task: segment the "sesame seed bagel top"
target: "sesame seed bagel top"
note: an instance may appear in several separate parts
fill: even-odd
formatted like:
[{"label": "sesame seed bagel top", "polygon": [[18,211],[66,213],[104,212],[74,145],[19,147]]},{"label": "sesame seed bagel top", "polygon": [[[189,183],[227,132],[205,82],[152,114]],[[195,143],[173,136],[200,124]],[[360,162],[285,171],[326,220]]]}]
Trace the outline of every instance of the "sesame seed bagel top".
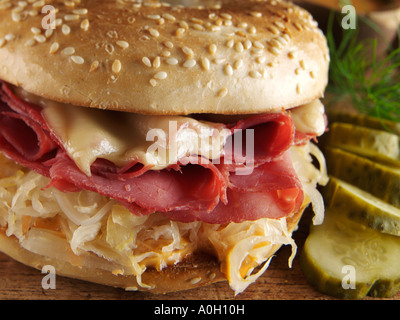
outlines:
[{"label": "sesame seed bagel top", "polygon": [[[181,5],[152,1],[106,0],[100,1],[81,0],[59,1],[44,0],[36,1],[28,0],[22,1],[0,0],[0,79],[21,87],[29,92],[48,99],[76,105],[151,114],[178,114],[201,113],[236,114],[269,112],[301,105],[321,97],[327,84],[329,56],[325,38],[308,12],[290,3],[271,0],[244,0],[240,1],[224,0],[210,6],[185,7]],[[44,29],[51,26],[53,16],[55,29]]]}]

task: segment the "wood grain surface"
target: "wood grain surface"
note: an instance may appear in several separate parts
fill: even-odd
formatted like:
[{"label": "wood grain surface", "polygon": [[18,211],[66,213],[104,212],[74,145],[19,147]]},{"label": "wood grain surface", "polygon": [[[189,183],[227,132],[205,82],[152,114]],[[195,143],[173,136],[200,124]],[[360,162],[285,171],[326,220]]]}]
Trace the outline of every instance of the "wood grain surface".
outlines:
[{"label": "wood grain surface", "polygon": [[[248,287],[246,291],[236,296],[229,287],[227,283],[219,283],[203,288],[163,295],[156,295],[146,292],[128,292],[124,290],[67,278],[56,276],[56,289],[43,289],[41,283],[44,276],[40,271],[23,265],[14,261],[0,252],[0,300],[133,300],[334,300],[333,298],[319,292],[308,283],[301,270],[299,263],[299,259],[303,244],[308,232],[312,214],[307,210],[300,223],[299,228],[294,234],[294,238],[298,246],[298,252],[291,268],[288,267],[288,259],[291,253],[291,246],[281,247],[276,257],[272,261],[269,268],[257,282]],[[400,299],[400,295],[398,294],[391,299]]]}]

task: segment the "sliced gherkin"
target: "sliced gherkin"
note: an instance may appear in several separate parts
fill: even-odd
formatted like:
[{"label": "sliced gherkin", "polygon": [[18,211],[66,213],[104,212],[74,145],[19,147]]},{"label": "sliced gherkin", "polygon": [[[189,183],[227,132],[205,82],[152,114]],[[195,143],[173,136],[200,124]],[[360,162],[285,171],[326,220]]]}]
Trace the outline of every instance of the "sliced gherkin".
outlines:
[{"label": "sliced gherkin", "polygon": [[376,161],[381,162],[400,167],[400,138],[398,135],[381,130],[373,129],[347,123],[336,122],[331,125],[326,138],[326,144],[333,147],[337,147],[369,158]]},{"label": "sliced gherkin", "polygon": [[330,175],[344,181],[372,194],[376,197],[400,209],[400,169],[392,166],[381,164],[361,156],[336,148],[326,147],[324,152],[327,162],[328,171]]},{"label": "sliced gherkin", "polygon": [[311,227],[310,233],[305,242],[300,258],[301,268],[308,281],[320,291],[328,295],[343,299],[361,299],[368,295],[375,297],[391,297],[399,291],[400,287],[400,237],[393,236],[376,231],[349,219],[343,213],[328,208],[322,225]]},{"label": "sliced gherkin", "polygon": [[349,113],[344,111],[329,110],[327,111],[328,121],[331,124],[337,122],[348,123],[366,127],[368,128],[387,131],[400,136],[400,123],[398,122],[382,119],[375,117],[371,117],[366,115],[353,113]]},{"label": "sliced gherkin", "polygon": [[366,192],[345,182],[331,176],[328,184],[323,190],[326,207],[332,210],[341,212],[351,220],[358,222],[380,232],[400,236],[400,209],[390,205],[385,202]]}]

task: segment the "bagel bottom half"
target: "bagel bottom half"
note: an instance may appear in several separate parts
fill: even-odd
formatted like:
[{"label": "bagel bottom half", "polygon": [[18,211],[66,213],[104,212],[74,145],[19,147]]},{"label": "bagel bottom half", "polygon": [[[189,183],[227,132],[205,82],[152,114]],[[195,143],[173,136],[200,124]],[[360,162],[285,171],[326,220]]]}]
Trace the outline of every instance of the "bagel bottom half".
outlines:
[{"label": "bagel bottom half", "polygon": [[[50,265],[54,267],[57,275],[91,282],[109,286],[123,288],[126,290],[145,290],[157,294],[186,290],[204,286],[227,280],[220,263],[217,257],[210,251],[200,249],[189,255],[182,261],[172,266],[166,267],[159,271],[154,268],[147,268],[141,277],[141,282],[152,288],[151,290],[141,287],[135,275],[127,275],[117,274],[94,266],[90,267],[80,266],[65,260],[44,255],[37,254],[23,248],[20,243],[17,237],[13,235],[7,236],[5,227],[0,227],[0,251],[4,253],[13,259],[25,265],[41,270],[43,266]],[[0,155],[0,178],[11,176],[18,170],[24,169]],[[300,211],[287,218],[287,229],[290,236],[296,228],[304,210],[308,206],[309,201],[307,196]],[[281,247],[281,243],[272,246],[266,258],[270,258]]]},{"label": "bagel bottom half", "polygon": [[[226,281],[224,274],[220,270],[220,264],[217,258],[207,253],[197,252],[177,265],[165,268],[161,272],[154,269],[149,269],[142,275],[142,281],[155,288],[149,291],[155,294],[162,294],[196,288],[209,285],[217,282]],[[105,270],[94,268],[81,267],[73,265],[70,262],[40,255],[33,253],[21,247],[18,240],[15,236],[8,237],[3,230],[0,233],[0,251],[4,253],[13,259],[23,264],[37,269],[42,270],[43,266],[50,265],[55,268],[57,275],[63,276],[109,286],[123,288],[127,290],[135,290],[140,289],[136,276],[115,275]],[[288,221],[288,230],[291,232],[295,230],[304,210],[302,210],[291,217]],[[268,258],[278,251],[281,245],[275,245],[267,258]]]}]

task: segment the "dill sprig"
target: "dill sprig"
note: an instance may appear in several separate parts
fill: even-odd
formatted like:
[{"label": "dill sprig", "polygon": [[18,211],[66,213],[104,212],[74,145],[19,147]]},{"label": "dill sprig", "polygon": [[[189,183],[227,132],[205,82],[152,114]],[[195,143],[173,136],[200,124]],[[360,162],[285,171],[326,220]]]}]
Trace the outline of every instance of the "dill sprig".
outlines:
[{"label": "dill sprig", "polygon": [[331,60],[328,86],[327,91],[332,93],[338,99],[350,98],[353,106],[360,112],[367,115],[390,120],[400,122],[400,48],[392,48],[385,56],[377,55],[377,39],[358,40],[358,28],[343,30],[343,34],[340,43],[336,44],[333,32],[334,13],[332,13],[329,18],[327,31],[326,35],[330,52]]}]

